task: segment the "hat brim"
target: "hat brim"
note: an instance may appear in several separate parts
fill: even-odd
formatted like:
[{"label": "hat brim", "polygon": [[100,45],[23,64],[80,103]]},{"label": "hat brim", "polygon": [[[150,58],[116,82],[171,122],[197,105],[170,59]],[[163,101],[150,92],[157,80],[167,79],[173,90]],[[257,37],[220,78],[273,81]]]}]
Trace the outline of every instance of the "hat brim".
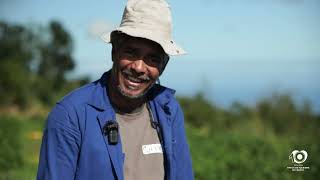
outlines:
[{"label": "hat brim", "polygon": [[108,43],[112,42],[111,41],[111,33],[115,31],[119,31],[133,37],[138,37],[148,39],[153,41],[159,44],[168,55],[174,56],[186,54],[186,51],[177,44],[172,40],[164,40],[160,38],[154,36],[150,33],[146,31],[144,32],[140,30],[124,28],[123,28],[120,27],[115,30],[114,31],[102,34],[101,39]]}]

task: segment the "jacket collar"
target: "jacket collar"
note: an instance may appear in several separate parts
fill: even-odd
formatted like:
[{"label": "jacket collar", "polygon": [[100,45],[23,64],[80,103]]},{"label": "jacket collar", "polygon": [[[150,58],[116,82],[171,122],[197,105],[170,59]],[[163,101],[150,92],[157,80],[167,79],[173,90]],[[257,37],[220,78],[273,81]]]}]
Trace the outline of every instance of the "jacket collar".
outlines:
[{"label": "jacket collar", "polygon": [[[92,106],[100,110],[104,111],[104,110],[112,108],[109,97],[107,91],[107,86],[111,71],[108,71],[104,73],[100,79],[92,83],[95,85],[92,95],[89,99],[87,103]],[[156,102],[163,108],[167,105],[174,95],[175,94],[175,90],[168,88],[165,87],[158,84],[156,84],[149,90],[148,95],[148,101],[154,101]]]},{"label": "jacket collar", "polygon": [[92,106],[98,109],[103,111],[107,109],[112,108],[112,106],[109,99],[107,91],[107,81],[109,77],[110,71],[108,71],[103,74],[100,79],[94,82],[93,83],[94,89],[90,98],[89,98],[87,103]]}]

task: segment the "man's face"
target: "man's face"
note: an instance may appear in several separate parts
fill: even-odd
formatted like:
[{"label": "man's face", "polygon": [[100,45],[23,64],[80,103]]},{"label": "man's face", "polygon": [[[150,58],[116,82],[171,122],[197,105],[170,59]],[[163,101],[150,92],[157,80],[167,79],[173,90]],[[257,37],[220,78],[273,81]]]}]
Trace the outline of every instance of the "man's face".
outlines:
[{"label": "man's face", "polygon": [[156,43],[152,41],[141,38],[136,38],[130,37],[118,47],[115,48],[113,52],[113,78],[114,82],[117,87],[118,91],[124,96],[131,99],[139,98],[146,94],[146,93],[152,86],[160,75],[160,71],[163,61],[163,57],[164,53],[161,47]]}]

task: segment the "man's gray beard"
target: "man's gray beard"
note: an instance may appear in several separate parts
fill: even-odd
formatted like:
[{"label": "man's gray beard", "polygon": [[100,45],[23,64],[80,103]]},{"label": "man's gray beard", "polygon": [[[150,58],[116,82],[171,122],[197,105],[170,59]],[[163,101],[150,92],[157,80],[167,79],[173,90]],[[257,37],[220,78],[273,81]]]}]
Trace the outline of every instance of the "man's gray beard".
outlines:
[{"label": "man's gray beard", "polygon": [[144,97],[153,86],[154,86],[155,82],[149,86],[145,91],[137,95],[130,95],[126,93],[125,92],[121,87],[120,85],[117,86],[118,92],[123,96],[129,99],[134,100]]}]

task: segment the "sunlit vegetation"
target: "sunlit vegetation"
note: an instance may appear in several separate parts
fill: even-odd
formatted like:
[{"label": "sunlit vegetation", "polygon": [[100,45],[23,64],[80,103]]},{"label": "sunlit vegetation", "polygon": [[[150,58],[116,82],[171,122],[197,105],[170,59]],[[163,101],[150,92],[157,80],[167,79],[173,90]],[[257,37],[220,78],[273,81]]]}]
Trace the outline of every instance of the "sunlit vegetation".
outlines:
[{"label": "sunlit vegetation", "polygon": [[[297,104],[289,94],[275,93],[260,100],[254,105],[250,106],[237,102],[233,103],[229,108],[222,108],[206,99],[208,98],[200,94],[190,97],[177,97],[185,114],[186,130],[190,146],[196,179],[200,180],[249,179],[265,180],[274,179],[288,180],[295,179],[316,179],[320,177],[320,146],[317,140],[320,135],[320,116],[312,110],[313,106],[306,100],[304,104]],[[59,22],[53,21],[47,27],[33,26],[27,26],[0,22],[0,138],[0,179],[17,180],[28,180],[35,179],[36,174],[43,127],[48,112],[55,102],[72,89],[80,86],[88,82],[88,78],[75,79],[71,80],[67,76],[74,68],[75,64],[72,55],[72,38]],[[303,172],[293,172],[286,167],[293,166],[289,156],[293,150],[306,150],[309,158],[302,164],[311,168]]]}]

